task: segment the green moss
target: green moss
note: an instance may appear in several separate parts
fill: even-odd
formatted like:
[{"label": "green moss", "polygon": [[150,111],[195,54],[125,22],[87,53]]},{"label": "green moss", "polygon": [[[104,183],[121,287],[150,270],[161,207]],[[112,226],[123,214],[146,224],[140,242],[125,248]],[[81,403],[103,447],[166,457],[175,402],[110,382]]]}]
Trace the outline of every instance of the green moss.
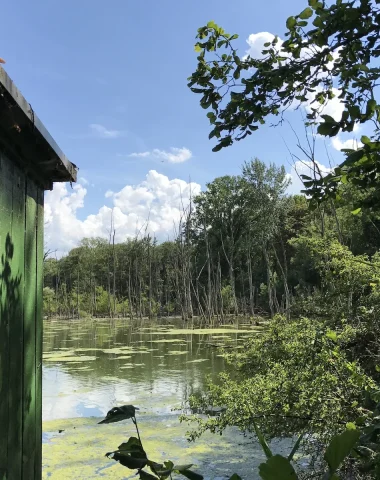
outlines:
[{"label": "green moss", "polygon": [[133,358],[129,355],[123,355],[121,356],[117,356],[119,357],[112,358],[112,360],[122,360],[129,359]]},{"label": "green moss", "polygon": [[52,356],[44,359],[44,361],[49,362],[69,362],[76,363],[96,360],[96,356],[62,356],[58,355],[56,356]]},{"label": "green moss", "polygon": [[196,359],[185,362],[188,363],[201,363],[207,361],[209,361],[209,359],[206,359],[202,358],[200,359]]},{"label": "green moss", "polygon": [[[223,328],[199,329],[173,329],[165,331],[165,335],[205,335],[205,334],[209,335],[229,333],[230,334],[251,333],[251,330],[236,329],[229,327]],[[162,332],[151,332],[152,335],[158,334],[162,334]]]}]

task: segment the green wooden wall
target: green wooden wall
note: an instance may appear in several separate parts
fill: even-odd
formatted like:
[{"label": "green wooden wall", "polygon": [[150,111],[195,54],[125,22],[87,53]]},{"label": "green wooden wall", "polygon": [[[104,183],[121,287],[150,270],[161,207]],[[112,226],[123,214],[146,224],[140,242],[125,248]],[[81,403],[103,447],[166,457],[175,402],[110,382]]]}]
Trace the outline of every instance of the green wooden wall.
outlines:
[{"label": "green wooden wall", "polygon": [[43,244],[43,190],[30,180],[20,168],[0,151],[0,480],[39,480],[41,476],[42,420],[42,318]]}]

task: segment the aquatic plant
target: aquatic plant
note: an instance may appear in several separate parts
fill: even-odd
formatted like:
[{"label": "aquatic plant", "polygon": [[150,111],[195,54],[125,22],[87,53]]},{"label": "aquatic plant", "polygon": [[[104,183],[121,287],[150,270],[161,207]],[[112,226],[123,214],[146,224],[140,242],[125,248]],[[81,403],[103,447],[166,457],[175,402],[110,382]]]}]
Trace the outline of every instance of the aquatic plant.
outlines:
[{"label": "aquatic plant", "polygon": [[[174,474],[181,475],[191,480],[203,480],[204,476],[191,470],[192,464],[182,465],[176,465],[169,460],[160,463],[150,460],[143,446],[137,421],[136,414],[137,407],[130,405],[126,405],[119,407],[115,407],[109,410],[105,418],[99,424],[113,423],[131,419],[136,429],[137,437],[131,437],[120,445],[117,450],[105,454],[109,457],[131,470],[137,470],[140,480],[161,480],[172,479]],[[255,422],[255,431],[259,442],[266,456],[267,460],[259,466],[259,475],[264,480],[298,480],[299,478],[291,462],[299,448],[303,435],[299,437],[288,457],[273,454],[263,434]],[[323,480],[338,480],[339,476],[336,473],[344,461],[349,455],[359,440],[360,432],[353,424],[349,424],[343,433],[333,437],[325,452],[324,459],[327,465]],[[228,480],[243,480],[236,473],[231,476]],[[152,474],[144,469],[148,467]]]},{"label": "aquatic plant", "polygon": [[[184,465],[176,465],[169,460],[160,463],[150,460],[143,446],[136,416],[136,411],[138,408],[132,405],[125,405],[120,407],[115,407],[109,410],[105,418],[98,424],[108,424],[131,419],[136,429],[137,437],[131,437],[120,445],[117,450],[106,453],[107,457],[119,462],[122,465],[132,470],[137,470],[140,480],[164,480],[168,478],[172,478],[172,474],[179,474],[191,480],[202,480],[203,476],[191,470],[192,464]],[[148,467],[152,473],[143,470]]]}]

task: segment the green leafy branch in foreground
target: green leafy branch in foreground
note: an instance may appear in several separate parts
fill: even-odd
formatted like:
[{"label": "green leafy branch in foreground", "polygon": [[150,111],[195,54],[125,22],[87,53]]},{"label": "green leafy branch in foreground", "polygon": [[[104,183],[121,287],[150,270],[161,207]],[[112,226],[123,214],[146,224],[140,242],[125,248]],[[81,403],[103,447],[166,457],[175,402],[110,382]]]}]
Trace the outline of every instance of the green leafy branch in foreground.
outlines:
[{"label": "green leafy branch in foreground", "polygon": [[[140,480],[160,480],[171,479],[173,474],[179,474],[191,480],[203,480],[203,476],[191,470],[192,464],[184,465],[176,465],[170,461],[158,463],[149,459],[143,447],[135,415],[137,408],[131,405],[112,408],[107,414],[106,418],[98,423],[102,424],[113,423],[125,420],[131,419],[135,426],[138,437],[130,437],[127,442],[121,444],[116,451],[106,453],[107,457],[113,459],[131,470],[137,470]],[[260,477],[264,480],[297,480],[298,477],[291,462],[300,445],[303,435],[299,437],[287,458],[280,455],[273,455],[259,427],[255,423],[255,431],[259,442],[268,460],[259,466]],[[324,458],[328,466],[328,470],[324,476],[324,480],[335,480],[339,479],[336,472],[355,446],[359,439],[360,433],[353,424],[349,424],[344,432],[333,437],[325,453]],[[242,480],[239,475],[233,474],[229,480]],[[149,467],[152,473],[148,473],[144,468]]]},{"label": "green leafy branch in foreground", "polygon": [[[184,465],[176,465],[170,461],[166,461],[162,463],[158,463],[149,459],[143,447],[137,422],[136,415],[138,408],[131,405],[126,405],[119,407],[115,407],[108,412],[105,419],[98,423],[105,424],[119,422],[125,420],[131,419],[136,429],[137,437],[130,437],[127,442],[122,443],[115,451],[106,453],[107,457],[119,462],[122,465],[132,470],[137,470],[140,480],[164,480],[168,478],[172,478],[172,474],[179,474],[191,480],[202,480],[203,476],[191,470],[192,464]],[[143,469],[147,467],[151,470],[152,474]],[[238,480],[236,477],[231,480]]]},{"label": "green leafy branch in foreground", "polygon": [[[306,125],[316,125],[318,134],[327,137],[332,137],[341,132],[352,132],[357,125],[364,124],[372,130],[369,137],[363,136],[361,140],[363,146],[357,150],[342,150],[347,156],[345,161],[329,175],[318,179],[304,177],[309,194],[318,202],[327,197],[336,198],[341,185],[348,182],[361,187],[376,187],[379,173],[380,137],[380,105],[378,101],[380,41],[380,6],[378,0],[343,1],[337,0],[331,2],[315,0],[309,0],[308,5],[300,14],[289,17],[286,22],[285,41],[276,36],[264,45],[261,56],[255,58],[248,55],[240,57],[234,44],[239,35],[230,35],[212,21],[198,29],[196,46],[198,64],[196,69],[189,78],[188,87],[195,93],[201,95],[200,105],[205,109],[212,128],[209,137],[219,140],[213,151],[217,151],[247,137],[260,128],[268,120],[277,116],[282,123],[286,110],[306,106]],[[334,98],[343,107],[340,119],[322,113],[324,108]],[[377,191],[371,199],[372,204],[380,204],[380,195]]]},{"label": "green leafy branch in foreground", "polygon": [[[277,455],[273,455],[264,437],[260,431],[257,425],[254,426],[261,446],[268,460],[259,466],[259,471],[260,477],[264,480],[298,480],[298,476],[291,462],[301,442],[303,435],[299,437],[288,457]],[[325,453],[324,458],[328,466],[328,469],[323,476],[323,480],[338,480],[340,477],[336,473],[346,458],[348,457],[358,441],[360,436],[360,431],[356,429],[355,425],[351,424],[344,432],[333,437]]]}]

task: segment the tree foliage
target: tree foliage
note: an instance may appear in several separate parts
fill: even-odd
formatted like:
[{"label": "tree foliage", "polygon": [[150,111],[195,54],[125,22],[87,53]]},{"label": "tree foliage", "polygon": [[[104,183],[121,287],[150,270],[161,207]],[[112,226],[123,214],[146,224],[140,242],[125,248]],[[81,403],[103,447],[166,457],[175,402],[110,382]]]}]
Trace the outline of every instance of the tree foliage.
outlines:
[{"label": "tree foliage", "polygon": [[[198,29],[196,50],[199,54],[197,69],[189,78],[189,86],[193,92],[201,95],[201,106],[207,110],[211,126],[210,138],[216,137],[218,142],[213,150],[217,151],[245,138],[267,121],[277,117],[282,121],[286,110],[307,104],[307,125],[317,125],[318,134],[332,138],[340,132],[352,132],[357,124],[366,124],[371,131],[370,136],[362,136],[363,146],[356,151],[347,149],[345,161],[326,177],[315,179],[304,177],[306,187],[316,201],[329,197],[336,198],[341,184],[349,183],[366,188],[376,187],[379,168],[380,136],[380,106],[378,102],[379,68],[377,60],[380,54],[380,9],[378,0],[325,1],[309,0],[309,5],[299,14],[288,18],[286,22],[285,42],[278,37],[264,45],[261,58],[240,57],[234,45],[237,35],[230,35],[212,21]],[[343,111],[341,117],[337,119],[322,113],[326,104],[336,96],[341,102]],[[380,199],[377,191],[359,205],[375,205]]]}]

